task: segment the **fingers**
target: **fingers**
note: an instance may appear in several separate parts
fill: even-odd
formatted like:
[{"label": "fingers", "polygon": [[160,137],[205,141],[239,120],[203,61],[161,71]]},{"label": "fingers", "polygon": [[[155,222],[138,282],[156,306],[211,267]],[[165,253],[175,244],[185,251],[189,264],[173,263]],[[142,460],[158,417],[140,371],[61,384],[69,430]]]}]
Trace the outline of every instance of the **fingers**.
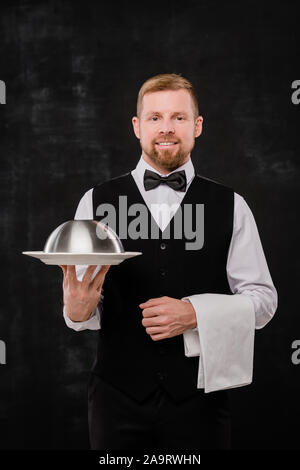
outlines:
[{"label": "fingers", "polygon": [[166,298],[164,297],[160,297],[158,298],[153,298],[148,300],[147,302],[139,304],[139,307],[143,310],[142,314],[144,318],[151,317],[155,317],[160,315],[164,313],[163,306],[166,302]]},{"label": "fingers", "polygon": [[90,282],[92,278],[94,272],[97,267],[97,265],[91,265],[89,266],[88,266],[82,279],[82,282],[84,285],[88,285]]},{"label": "fingers", "polygon": [[150,335],[152,335],[161,334],[162,332],[163,327],[161,326],[155,326],[157,327],[153,326],[155,327],[147,327],[146,329],[146,333]]},{"label": "fingers", "polygon": [[104,281],[105,277],[106,274],[110,267],[110,265],[103,265],[95,277],[93,281],[92,286],[94,287],[98,290],[102,285]]},{"label": "fingers", "polygon": [[[93,282],[91,282],[94,273],[98,265],[91,265],[86,268],[85,274],[82,279],[82,285],[87,286],[90,284],[97,289],[102,286],[105,276],[111,265],[103,265],[93,280]],[[70,282],[70,284],[74,284],[78,283],[76,272],[75,265],[59,265],[63,271],[64,275],[64,280]]]},{"label": "fingers", "polygon": [[76,284],[78,282],[76,272],[75,265],[67,265],[67,275],[68,281],[72,284]]},{"label": "fingers", "polygon": [[142,314],[144,318],[153,317],[155,317],[161,315],[163,313],[160,308],[161,307],[155,306],[156,307],[152,306],[154,307],[148,308],[148,307],[143,310]]},{"label": "fingers", "polygon": [[67,284],[67,267],[64,265],[59,265],[61,268],[63,272],[63,289],[65,289]]},{"label": "fingers", "polygon": [[63,265],[59,265],[59,268],[60,266],[63,272],[63,275],[66,276],[67,270],[67,266]]},{"label": "fingers", "polygon": [[158,297],[160,298],[156,298],[150,299],[147,301],[143,303],[139,304],[139,307],[144,308],[153,307],[159,305],[163,303],[165,303],[166,300],[162,297]]},{"label": "fingers", "polygon": [[59,265],[63,271],[64,276],[64,280],[65,282],[69,282],[72,284],[76,284],[74,283],[78,282],[76,274],[75,265]]}]

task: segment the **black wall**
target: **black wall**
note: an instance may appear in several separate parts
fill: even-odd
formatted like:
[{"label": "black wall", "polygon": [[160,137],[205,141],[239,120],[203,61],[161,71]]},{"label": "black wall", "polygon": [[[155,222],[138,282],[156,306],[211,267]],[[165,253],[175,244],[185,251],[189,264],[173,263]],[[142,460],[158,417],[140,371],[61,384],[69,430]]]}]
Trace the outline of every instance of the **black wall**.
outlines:
[{"label": "black wall", "polygon": [[6,345],[6,364],[0,364],[0,449],[88,449],[86,389],[88,373],[94,357],[97,333],[89,331],[76,333],[66,327],[62,314],[62,274],[60,268],[23,256],[21,251],[42,250],[49,233],[62,222],[72,219],[81,195],[97,183],[133,169],[142,153],[132,129],[131,118],[135,114],[138,89],[146,79],[158,73],[180,73],[193,82],[199,95],[200,113],[204,118],[203,134],[197,141],[191,157],[198,173],[228,185],[244,196],[254,214],[272,277],[279,294],[279,307],[272,321],[256,334],[254,380],[249,386],[231,390],[234,423],[233,440],[235,448],[259,449],[298,448],[298,423],[300,416],[300,367],[291,363],[292,342],[300,337],[298,255],[299,228],[297,204],[299,193],[299,124],[300,106],[292,102],[292,81],[299,79],[299,14],[294,3],[193,1],[179,2],[141,2],[138,10],[129,2],[73,2],[69,0],[41,2],[2,2],[0,14],[0,79],[6,83],[6,105],[0,105],[1,209],[1,293],[0,338]]}]

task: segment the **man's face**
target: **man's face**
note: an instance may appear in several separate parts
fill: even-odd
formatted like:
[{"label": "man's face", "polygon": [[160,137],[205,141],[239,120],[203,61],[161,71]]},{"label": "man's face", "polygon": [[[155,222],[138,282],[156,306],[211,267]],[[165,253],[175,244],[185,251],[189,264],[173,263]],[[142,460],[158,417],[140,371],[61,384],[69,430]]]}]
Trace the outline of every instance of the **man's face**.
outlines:
[{"label": "man's face", "polygon": [[132,120],[135,134],[140,140],[143,158],[156,169],[162,173],[168,173],[174,170],[186,162],[190,158],[190,154],[195,144],[195,138],[201,134],[203,118],[199,116],[195,119],[192,99],[188,91],[184,89],[178,90],[168,90],[149,93],[145,94],[143,98],[142,107],[140,118],[134,117]]}]

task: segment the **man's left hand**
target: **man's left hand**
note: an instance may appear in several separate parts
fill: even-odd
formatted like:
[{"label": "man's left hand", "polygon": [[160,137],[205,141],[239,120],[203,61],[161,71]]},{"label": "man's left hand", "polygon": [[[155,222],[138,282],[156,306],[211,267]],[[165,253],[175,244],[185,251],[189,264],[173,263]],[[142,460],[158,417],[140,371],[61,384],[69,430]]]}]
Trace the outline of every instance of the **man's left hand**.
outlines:
[{"label": "man's left hand", "polygon": [[170,338],[181,334],[188,329],[195,328],[197,325],[196,313],[191,303],[177,299],[165,296],[151,299],[144,303],[139,304],[139,307],[143,309],[142,313],[144,318],[143,318],[142,323],[148,333],[154,341],[167,338]]}]

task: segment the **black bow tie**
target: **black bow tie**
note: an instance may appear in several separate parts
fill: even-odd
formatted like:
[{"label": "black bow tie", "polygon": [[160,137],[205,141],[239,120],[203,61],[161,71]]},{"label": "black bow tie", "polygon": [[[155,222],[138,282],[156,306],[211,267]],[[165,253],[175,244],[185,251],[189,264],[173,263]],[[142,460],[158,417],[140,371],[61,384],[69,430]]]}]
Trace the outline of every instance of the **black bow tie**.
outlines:
[{"label": "black bow tie", "polygon": [[172,173],[166,177],[161,176],[155,172],[146,169],[144,175],[144,186],[146,191],[153,189],[163,183],[167,184],[168,186],[177,191],[186,191],[186,175],[184,170],[179,171]]}]

